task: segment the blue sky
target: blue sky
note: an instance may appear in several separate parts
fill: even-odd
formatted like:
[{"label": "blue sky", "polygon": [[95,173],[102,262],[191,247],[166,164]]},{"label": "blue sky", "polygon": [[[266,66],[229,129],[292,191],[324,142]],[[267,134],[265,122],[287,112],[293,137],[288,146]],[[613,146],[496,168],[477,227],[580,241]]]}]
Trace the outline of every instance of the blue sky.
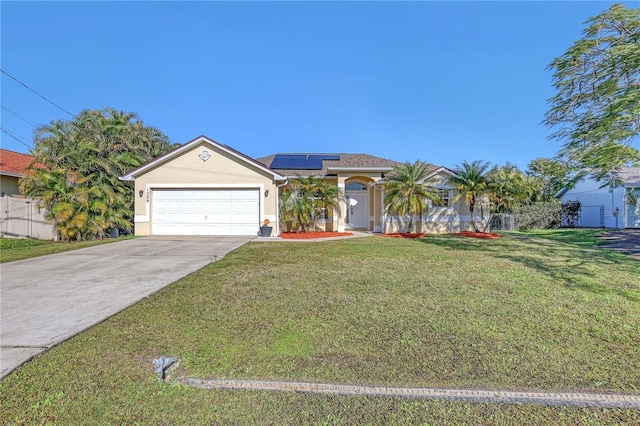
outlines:
[{"label": "blue sky", "polygon": [[[547,140],[551,130],[540,124],[553,92],[548,64],[583,36],[584,21],[608,8],[612,2],[254,2],[1,2],[1,68],[71,113],[108,106],[138,114],[145,124],[158,127],[175,143],[183,143],[203,134],[255,158],[278,152],[321,152],[366,153],[400,161],[421,160],[449,167],[478,158],[497,165],[512,162],[524,170],[533,158],[554,156],[561,143]],[[1,127],[22,141],[1,133],[2,148],[28,153],[35,126],[71,117],[2,73],[1,82]],[[629,7],[638,7],[638,2],[624,2]]]}]

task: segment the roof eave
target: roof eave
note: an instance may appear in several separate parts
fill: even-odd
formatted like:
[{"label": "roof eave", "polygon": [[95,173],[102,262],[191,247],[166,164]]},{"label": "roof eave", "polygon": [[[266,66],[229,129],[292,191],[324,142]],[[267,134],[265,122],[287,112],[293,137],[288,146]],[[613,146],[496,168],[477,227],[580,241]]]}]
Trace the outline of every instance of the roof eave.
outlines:
[{"label": "roof eave", "polygon": [[14,177],[22,178],[27,176],[24,174],[8,172],[4,171],[0,171],[0,175]]},{"label": "roof eave", "polygon": [[439,167],[428,174],[427,179],[432,177],[436,175],[441,172],[445,173],[451,176],[456,176],[456,175],[455,171],[443,166]]},{"label": "roof eave", "polygon": [[367,171],[374,172],[385,172],[392,171],[394,167],[328,167],[327,169],[328,171],[343,172],[352,172],[350,171],[359,172]]},{"label": "roof eave", "polygon": [[258,161],[249,157],[238,155],[239,153],[205,136],[200,136],[188,142],[179,148],[172,151],[118,178],[123,181],[133,181],[136,177],[150,169],[158,166],[169,161],[199,143],[206,142],[238,159],[272,175],[275,181],[283,181],[287,179],[278,173],[267,167]]}]

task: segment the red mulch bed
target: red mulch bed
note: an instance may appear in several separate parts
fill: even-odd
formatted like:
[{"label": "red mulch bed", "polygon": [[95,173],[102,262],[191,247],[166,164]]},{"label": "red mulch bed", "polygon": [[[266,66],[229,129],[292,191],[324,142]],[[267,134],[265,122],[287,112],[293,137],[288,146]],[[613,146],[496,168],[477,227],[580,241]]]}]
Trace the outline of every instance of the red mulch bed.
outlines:
[{"label": "red mulch bed", "polygon": [[279,237],[285,239],[314,239],[319,238],[338,237],[354,235],[350,232],[309,232],[305,233],[291,232],[284,232],[279,234]]},{"label": "red mulch bed", "polygon": [[423,233],[389,233],[385,234],[377,234],[377,235],[385,237],[394,238],[423,238],[427,235]]},{"label": "red mulch bed", "polygon": [[502,235],[497,234],[488,232],[488,233],[477,232],[469,231],[463,231],[465,232],[461,232],[450,234],[456,236],[461,236],[474,238],[485,239],[495,239],[502,238]]}]

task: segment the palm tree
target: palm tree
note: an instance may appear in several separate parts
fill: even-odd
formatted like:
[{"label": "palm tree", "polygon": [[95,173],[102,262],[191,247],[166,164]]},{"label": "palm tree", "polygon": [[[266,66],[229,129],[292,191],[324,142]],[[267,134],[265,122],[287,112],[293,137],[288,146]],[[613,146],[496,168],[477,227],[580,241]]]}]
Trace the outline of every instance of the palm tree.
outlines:
[{"label": "palm tree", "polygon": [[[128,230],[132,228],[133,210],[133,192],[132,183],[118,180],[120,175],[151,160],[172,148],[166,136],[156,128],[144,126],[136,114],[118,111],[112,108],[101,110],[84,110],[73,119],[55,121],[38,129],[32,153],[35,159],[28,176],[23,179],[24,188],[48,210],[59,229],[61,236],[66,239],[100,237],[110,229]],[[75,227],[73,231],[66,230],[72,222]],[[70,179],[71,175],[79,177]]]},{"label": "palm tree", "polygon": [[329,183],[324,179],[313,176],[302,177],[298,176],[296,179],[292,180],[288,189],[281,194],[280,201],[281,217],[289,231],[298,227],[304,232],[308,232],[309,228],[315,228],[318,219],[321,215],[322,208],[328,211],[340,212],[339,205],[340,196],[337,186]]},{"label": "palm tree", "polygon": [[534,201],[541,194],[539,181],[529,176],[527,176],[514,165],[508,163],[501,167],[494,166],[488,174],[488,193],[491,204],[491,213],[503,213],[512,211],[517,206]]},{"label": "palm tree", "polygon": [[450,177],[449,182],[457,188],[458,192],[453,198],[454,202],[462,198],[468,203],[471,220],[471,224],[475,232],[480,232],[475,221],[475,209],[478,202],[480,202],[481,217],[484,218],[484,210],[482,206],[482,199],[489,193],[489,180],[487,176],[487,170],[489,167],[489,163],[480,160],[476,160],[471,163],[464,161],[461,166],[456,166],[454,176]]},{"label": "palm tree", "polygon": [[89,208],[92,198],[95,198],[96,189],[87,187],[85,183],[91,178],[75,171],[58,168],[53,170],[44,170],[21,182],[21,188],[25,195],[37,199],[40,207],[47,209],[47,218],[54,221],[58,233],[64,242],[72,239],[79,240],[85,239],[97,230],[90,225]]},{"label": "palm tree", "polygon": [[427,183],[430,173],[429,166],[425,163],[416,160],[414,163],[406,163],[395,167],[393,171],[386,176],[384,206],[388,214],[408,215],[409,219],[406,232],[410,233],[413,226],[413,218],[416,214],[422,222],[422,215],[428,211],[430,201],[438,204],[442,204],[442,200],[436,190]]}]

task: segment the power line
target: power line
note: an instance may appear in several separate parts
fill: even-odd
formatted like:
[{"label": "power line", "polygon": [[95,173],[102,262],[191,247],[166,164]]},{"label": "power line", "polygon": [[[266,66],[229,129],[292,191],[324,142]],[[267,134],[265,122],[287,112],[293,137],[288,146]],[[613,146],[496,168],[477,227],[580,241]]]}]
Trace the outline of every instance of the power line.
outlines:
[{"label": "power line", "polygon": [[33,148],[28,144],[24,142],[27,139],[13,133],[7,129],[3,127],[0,127],[0,131],[1,131],[7,135],[25,146],[30,149]]},{"label": "power line", "polygon": [[35,128],[39,127],[37,126],[33,123],[27,119],[23,116],[7,108],[3,105],[0,107],[16,117]]},{"label": "power line", "polygon": [[7,76],[20,84],[32,92],[39,96],[59,109],[66,113],[75,118],[75,115],[71,113],[54,102],[50,100],[44,96],[21,81],[9,74],[5,71],[0,68],[0,71]]}]

